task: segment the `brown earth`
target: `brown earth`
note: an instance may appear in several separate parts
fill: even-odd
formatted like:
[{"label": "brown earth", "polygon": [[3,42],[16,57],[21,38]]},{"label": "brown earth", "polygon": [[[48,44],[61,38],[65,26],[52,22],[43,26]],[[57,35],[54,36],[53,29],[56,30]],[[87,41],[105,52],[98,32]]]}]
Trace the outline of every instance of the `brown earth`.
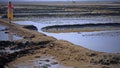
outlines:
[{"label": "brown earth", "polygon": [[22,26],[15,24],[11,24],[4,20],[0,20],[0,24],[8,26],[11,30],[12,32],[24,38],[25,39],[19,40],[22,41],[27,40],[35,42],[39,42],[50,41],[50,43],[46,44],[46,47],[41,49],[42,48],[38,49],[35,49],[31,51],[34,53],[27,54],[21,57],[17,58],[13,61],[8,64],[8,68],[9,67],[11,68],[12,64],[20,64],[18,63],[26,61],[32,59],[33,59],[37,56],[45,55],[49,55],[53,56],[58,60],[64,65],[70,66],[76,68],[120,68],[120,53],[106,53],[98,52],[87,49],[80,46],[77,46],[69,42],[61,40],[58,40],[52,37],[47,36],[44,34],[34,31],[23,28],[22,27]]}]

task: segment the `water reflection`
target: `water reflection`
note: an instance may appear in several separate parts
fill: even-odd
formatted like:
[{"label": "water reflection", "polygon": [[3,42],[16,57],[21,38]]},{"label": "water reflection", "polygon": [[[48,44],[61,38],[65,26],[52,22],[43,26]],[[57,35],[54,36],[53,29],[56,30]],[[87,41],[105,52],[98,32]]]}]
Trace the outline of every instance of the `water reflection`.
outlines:
[{"label": "water reflection", "polygon": [[[11,42],[15,40],[22,39],[22,38],[17,36],[13,34],[11,28],[5,27],[7,26],[0,25],[0,41],[7,41],[11,41]],[[13,53],[17,51],[19,51],[19,49],[17,50],[11,50],[11,48],[7,47],[6,48],[0,49],[0,53],[3,54],[9,53]],[[4,45],[1,45],[1,48],[3,46],[4,48]],[[6,42],[6,43],[7,43],[8,42]]]},{"label": "water reflection", "polygon": [[13,35],[11,31],[11,28],[8,29],[10,29],[8,33],[8,35],[9,41],[13,41]]},{"label": "water reflection", "polygon": [[21,37],[15,35],[11,32],[11,28],[5,27],[7,26],[0,25],[0,41],[11,41],[15,40],[22,39]]}]

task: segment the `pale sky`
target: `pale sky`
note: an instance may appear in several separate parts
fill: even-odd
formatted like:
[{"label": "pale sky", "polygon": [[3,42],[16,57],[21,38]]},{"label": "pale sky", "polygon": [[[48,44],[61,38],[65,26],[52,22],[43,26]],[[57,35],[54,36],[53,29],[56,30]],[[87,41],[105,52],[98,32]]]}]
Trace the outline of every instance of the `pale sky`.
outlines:
[{"label": "pale sky", "polygon": [[0,0],[1,1],[119,1],[120,3],[120,0]]}]

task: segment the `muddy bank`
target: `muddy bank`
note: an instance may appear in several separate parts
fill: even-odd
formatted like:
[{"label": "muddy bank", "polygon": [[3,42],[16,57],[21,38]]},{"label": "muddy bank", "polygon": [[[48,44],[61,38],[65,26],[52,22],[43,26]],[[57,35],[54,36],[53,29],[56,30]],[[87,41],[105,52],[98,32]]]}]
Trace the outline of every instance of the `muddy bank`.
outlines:
[{"label": "muddy bank", "polygon": [[[6,21],[5,20],[7,19],[1,20],[0,18],[0,24],[2,24],[7,26],[12,30],[10,31],[18,35],[19,36],[24,37],[22,38],[29,40],[27,39],[34,41],[40,41],[47,40],[51,41],[55,40],[55,38],[48,36],[45,35],[45,34],[34,31],[32,31],[28,29],[23,28],[23,26],[22,25],[18,25],[13,23],[14,24],[11,24]],[[48,39],[48,37],[49,37],[49,38]]]},{"label": "muddy bank", "polygon": [[[4,68],[5,65],[10,62],[14,60],[23,56],[25,56],[29,54],[34,54],[35,53],[34,50],[41,49],[41,48],[45,48],[46,46],[50,41],[46,41],[42,42],[44,41],[40,42],[34,42],[30,41],[32,42],[28,41],[23,41],[25,42],[20,41],[16,41],[12,42],[8,41],[0,41],[0,46],[1,44],[0,49],[5,51],[7,47],[8,48],[12,51],[13,49],[14,52],[13,53],[7,52],[1,52],[0,50],[0,63],[1,61],[0,66],[2,68]],[[14,51],[17,50],[18,50],[19,48],[19,51]]]},{"label": "muddy bank", "polygon": [[[85,49],[85,48],[73,46],[74,45],[70,43],[65,41],[54,41],[56,42],[52,42],[48,44],[47,43],[47,47],[41,49],[41,48],[36,49],[38,48],[36,48],[32,50],[34,52],[31,54],[27,53],[27,55],[25,52],[25,56],[24,56],[20,58],[18,58],[14,61],[9,64],[8,63],[8,67],[12,65],[10,64],[16,64],[14,63],[18,64],[25,61],[32,59],[34,59],[35,55],[37,56],[46,55],[51,55],[56,57],[54,58],[57,58],[62,64],[73,67],[80,68],[80,67],[89,68],[93,67],[102,68],[106,67],[113,68],[118,68],[120,65],[120,54],[113,54],[101,53]],[[20,55],[19,52],[18,54]],[[29,58],[31,59],[28,59]]]},{"label": "muddy bank", "polygon": [[26,25],[22,27],[30,30],[34,30],[37,31],[38,30],[37,27],[36,27],[33,25]]},{"label": "muddy bank", "polygon": [[80,24],[66,25],[59,25],[47,26],[42,28],[42,31],[47,32],[52,32],[55,33],[53,32],[57,33],[68,32],[84,32],[89,31],[87,32],[95,31],[99,31],[112,30],[119,30],[120,28],[120,23],[99,23],[95,24]]},{"label": "muddy bank", "polygon": [[[44,34],[34,31],[26,29],[19,25],[13,24],[12,25],[7,22],[8,21],[1,20],[0,23],[5,25],[11,27],[12,31],[13,32],[23,37],[25,39],[19,40],[20,45],[17,44],[18,41],[14,42],[13,47],[14,45],[21,46],[22,44],[22,48],[24,48],[24,49],[18,52],[15,52],[11,54],[1,55],[0,57],[1,57],[0,59],[1,67],[5,67],[3,66],[5,65],[9,67],[13,64],[22,62],[32,59],[34,59],[34,57],[37,53],[37,56],[40,56],[44,54],[44,55],[48,55],[49,54],[53,56],[63,64],[69,66],[77,68],[103,68],[107,67],[112,68],[118,68],[120,65],[120,54],[118,53],[104,53],[98,52],[84,48],[80,46],[76,46],[73,44],[69,42],[61,40],[56,40],[55,38],[47,36]],[[25,43],[21,43],[21,42],[25,42],[23,41],[29,41]],[[43,45],[44,43],[44,46],[41,47],[41,45]],[[6,43],[5,45],[7,45]],[[20,48],[19,46],[18,48]],[[48,41],[50,42],[47,42]],[[8,63],[9,62],[11,63]]]}]

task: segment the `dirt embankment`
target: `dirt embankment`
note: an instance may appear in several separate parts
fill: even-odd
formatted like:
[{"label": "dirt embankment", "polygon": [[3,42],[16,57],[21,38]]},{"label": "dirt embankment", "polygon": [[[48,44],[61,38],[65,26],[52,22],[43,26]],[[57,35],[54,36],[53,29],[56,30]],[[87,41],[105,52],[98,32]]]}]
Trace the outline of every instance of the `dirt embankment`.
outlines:
[{"label": "dirt embankment", "polygon": [[66,25],[59,25],[47,26],[42,28],[42,31],[47,32],[59,33],[64,32],[64,33],[67,32],[86,32],[99,31],[112,30],[120,30],[120,23],[99,23],[97,24],[80,24]]},{"label": "dirt embankment", "polygon": [[[30,41],[34,43],[44,42],[49,41],[46,45],[45,43],[45,47],[37,46],[39,45],[43,45],[41,44],[31,44],[30,43],[31,47],[28,47],[23,50],[19,52],[17,52],[3,56],[0,57],[0,63],[2,63],[9,60],[10,63],[8,65],[9,68],[12,64],[14,64],[26,61],[27,60],[34,59],[35,56],[40,56],[44,54],[45,55],[51,55],[55,57],[57,59],[63,64],[69,66],[71,66],[77,68],[119,68],[120,66],[120,55],[119,53],[115,54],[106,53],[102,53],[90,50],[87,49],[80,46],[76,46],[73,44],[69,42],[61,40],[56,40],[55,38],[47,36],[41,33],[34,31],[22,28],[22,26],[14,24],[10,24],[7,22],[3,20],[0,20],[0,24],[3,24],[9,27],[10,29],[11,27],[11,31],[16,34],[23,37],[25,39],[19,40],[21,42],[26,40]],[[26,46],[29,44],[24,45]],[[4,63],[6,64],[9,62]],[[13,59],[11,60],[8,59]]]}]

